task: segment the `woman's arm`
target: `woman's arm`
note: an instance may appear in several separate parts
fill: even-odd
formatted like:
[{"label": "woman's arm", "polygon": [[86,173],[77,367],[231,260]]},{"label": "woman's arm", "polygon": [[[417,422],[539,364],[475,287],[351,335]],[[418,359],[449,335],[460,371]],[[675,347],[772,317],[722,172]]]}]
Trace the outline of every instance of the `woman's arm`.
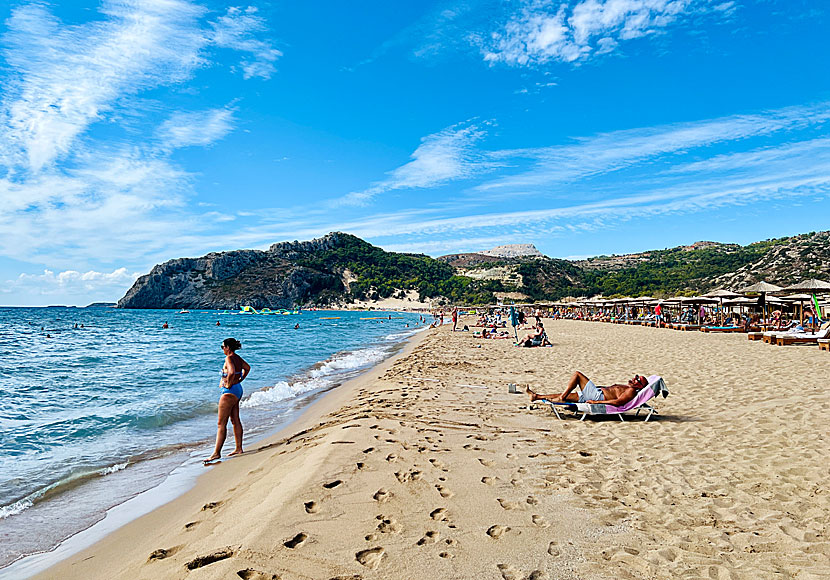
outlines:
[{"label": "woman's arm", "polygon": [[251,368],[250,366],[245,360],[240,357],[241,365],[242,369],[242,373],[240,377],[240,381],[244,379],[249,375]]},{"label": "woman's arm", "polygon": [[234,384],[231,382],[236,372],[235,366],[233,362],[232,356],[228,355],[226,358],[225,364],[227,377],[225,382],[225,386],[228,387]]}]

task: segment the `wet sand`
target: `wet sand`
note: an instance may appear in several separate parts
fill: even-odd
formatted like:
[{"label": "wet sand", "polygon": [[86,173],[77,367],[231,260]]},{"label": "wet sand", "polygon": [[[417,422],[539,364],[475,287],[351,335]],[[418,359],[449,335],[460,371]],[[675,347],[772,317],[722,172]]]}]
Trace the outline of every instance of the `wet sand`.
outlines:
[{"label": "wet sand", "polygon": [[[318,401],[288,430],[240,457],[210,469],[190,492],[119,530],[41,575],[45,578],[275,578],[289,579],[462,578],[524,579],[609,578],[820,578],[830,574],[827,426],[829,415],[830,354],[813,347],[778,347],[747,341],[745,335],[718,335],[575,321],[546,321],[553,348],[520,349],[505,340],[479,340],[443,327],[416,338],[400,355]],[[635,374],[662,374],[672,395],[658,401],[658,420],[556,420],[547,407],[530,405],[526,395],[507,393],[509,381],[545,392],[560,392],[573,370],[582,370],[599,385],[626,380]]]}]

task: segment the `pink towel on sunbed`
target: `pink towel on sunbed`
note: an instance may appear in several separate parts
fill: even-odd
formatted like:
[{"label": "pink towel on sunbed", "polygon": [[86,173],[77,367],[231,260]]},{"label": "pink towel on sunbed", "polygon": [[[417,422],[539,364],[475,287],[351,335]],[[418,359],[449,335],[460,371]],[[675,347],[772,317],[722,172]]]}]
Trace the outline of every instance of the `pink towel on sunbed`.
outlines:
[{"label": "pink towel on sunbed", "polygon": [[577,406],[580,412],[585,412],[591,414],[609,414],[622,413],[636,408],[642,405],[662,392],[667,397],[668,391],[661,376],[655,375],[649,376],[649,384],[645,387],[630,401],[622,406],[617,406],[605,404],[598,404],[578,403]]}]

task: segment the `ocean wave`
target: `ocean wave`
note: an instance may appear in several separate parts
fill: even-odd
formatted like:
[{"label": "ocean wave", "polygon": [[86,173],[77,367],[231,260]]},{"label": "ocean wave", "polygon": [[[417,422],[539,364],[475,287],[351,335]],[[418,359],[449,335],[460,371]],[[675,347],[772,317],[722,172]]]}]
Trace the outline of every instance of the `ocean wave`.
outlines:
[{"label": "ocean wave", "polygon": [[241,402],[240,406],[244,408],[250,408],[274,404],[311,391],[328,387],[335,383],[342,375],[368,367],[386,358],[389,354],[388,349],[374,348],[367,348],[354,351],[338,353],[309,370],[304,377],[292,382],[281,381],[272,387],[253,392],[249,397]]},{"label": "ocean wave", "polygon": [[8,517],[21,513],[33,505],[33,501],[27,497],[19,500],[9,505],[0,507],[0,521]]}]

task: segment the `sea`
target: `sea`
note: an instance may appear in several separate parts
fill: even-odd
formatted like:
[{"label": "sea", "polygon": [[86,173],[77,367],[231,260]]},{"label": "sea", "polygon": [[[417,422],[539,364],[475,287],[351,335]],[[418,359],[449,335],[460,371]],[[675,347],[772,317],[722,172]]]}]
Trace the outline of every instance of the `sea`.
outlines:
[{"label": "sea", "polygon": [[[220,343],[232,336],[243,344],[239,353],[252,367],[239,408],[248,445],[286,426],[316,398],[395,353],[409,337],[425,327],[418,314],[374,311],[306,311],[285,316],[210,311],[132,310],[101,307],[88,308],[48,307],[44,308],[0,308],[0,568],[0,577],[4,576],[4,566],[31,554],[52,550],[71,537],[101,521],[115,507],[145,496],[168,499],[187,488],[204,469],[200,461],[211,454],[215,436],[220,373],[224,358]],[[231,425],[223,455],[234,449]],[[141,508],[131,510],[132,517],[140,516]],[[145,511],[153,508],[152,502],[144,502]]]}]

